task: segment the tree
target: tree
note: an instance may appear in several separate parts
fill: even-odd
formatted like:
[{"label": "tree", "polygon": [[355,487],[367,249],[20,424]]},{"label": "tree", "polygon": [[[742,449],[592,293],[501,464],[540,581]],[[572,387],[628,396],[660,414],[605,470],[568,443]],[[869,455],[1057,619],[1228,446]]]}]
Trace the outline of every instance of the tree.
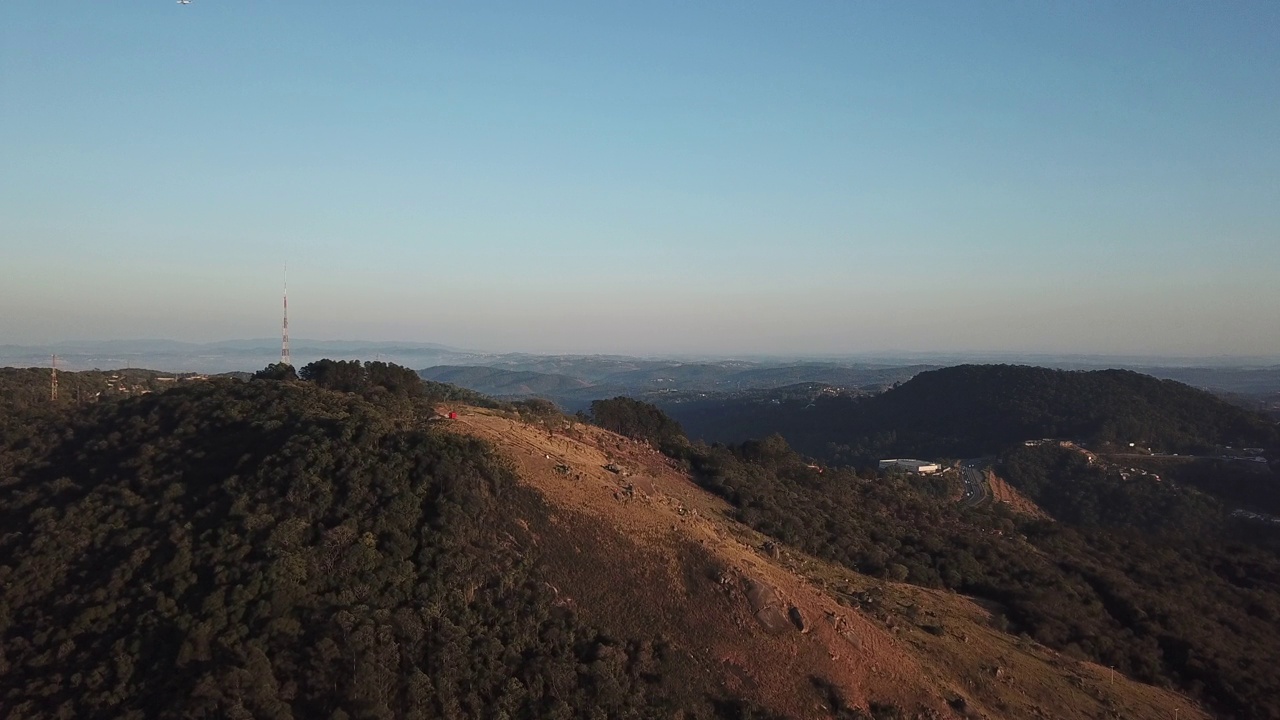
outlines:
[{"label": "tree", "polygon": [[684,433],[679,423],[669,417],[654,405],[625,397],[616,397],[612,399],[593,401],[590,407],[590,420],[603,428],[631,438],[645,440],[658,447],[675,442],[684,441]]},{"label": "tree", "polygon": [[409,368],[379,361],[361,363],[357,360],[345,361],[321,359],[304,366],[300,373],[301,379],[311,382],[325,389],[343,392],[366,393],[379,389],[393,395],[414,397],[421,396],[424,391],[424,384],[418,374]]},{"label": "tree", "polygon": [[366,381],[365,374],[360,362],[355,360],[349,361],[336,361],[328,359],[321,359],[308,364],[302,368],[299,374],[301,379],[315,384],[325,389],[343,392],[360,392],[365,389]]},{"label": "tree", "polygon": [[252,380],[295,381],[299,379],[298,373],[292,365],[284,363],[274,363],[267,366],[263,369],[253,374]]}]

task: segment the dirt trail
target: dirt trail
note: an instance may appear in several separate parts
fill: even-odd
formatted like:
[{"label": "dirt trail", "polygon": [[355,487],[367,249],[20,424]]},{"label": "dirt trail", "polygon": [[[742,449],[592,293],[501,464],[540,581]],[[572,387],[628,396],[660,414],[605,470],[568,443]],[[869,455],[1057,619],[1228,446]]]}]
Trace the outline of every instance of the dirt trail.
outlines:
[{"label": "dirt trail", "polygon": [[[646,445],[585,424],[551,430],[484,409],[451,406],[460,415],[445,427],[488,440],[512,461],[522,481],[536,489],[562,514],[562,524],[647,564],[633,598],[617,598],[617,588],[594,588],[611,569],[565,568],[565,592],[616,604],[620,611],[685,631],[689,650],[720,669],[728,689],[750,696],[790,717],[830,717],[830,711],[812,679],[828,682],[849,705],[867,708],[870,702],[889,703],[920,717],[1102,717],[1121,708],[1127,718],[1171,718],[1175,706],[1184,718],[1201,717],[1192,705],[1171,694],[1109,675],[992,629],[991,612],[959,596],[875,580],[779,547],[731,518],[728,504],[698,487],[667,458]],[[690,576],[686,562],[691,547],[715,560],[715,577]],[[946,629],[925,631],[930,616]]]}]

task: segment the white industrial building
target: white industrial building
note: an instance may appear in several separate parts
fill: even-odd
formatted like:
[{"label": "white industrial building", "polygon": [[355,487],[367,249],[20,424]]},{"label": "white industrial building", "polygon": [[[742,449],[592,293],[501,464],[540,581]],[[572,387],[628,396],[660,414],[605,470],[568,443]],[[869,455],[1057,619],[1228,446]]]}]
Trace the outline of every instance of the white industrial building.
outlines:
[{"label": "white industrial building", "polygon": [[938,464],[914,459],[896,459],[887,459],[879,461],[879,469],[885,469],[894,467],[900,468],[909,472],[920,474],[931,474],[937,472],[941,469]]}]

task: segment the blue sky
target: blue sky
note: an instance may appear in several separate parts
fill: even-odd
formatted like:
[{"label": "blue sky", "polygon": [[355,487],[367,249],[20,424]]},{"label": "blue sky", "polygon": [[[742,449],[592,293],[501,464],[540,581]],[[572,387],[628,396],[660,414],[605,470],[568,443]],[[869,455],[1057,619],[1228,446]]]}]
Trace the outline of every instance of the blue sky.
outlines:
[{"label": "blue sky", "polygon": [[288,263],[294,337],[430,341],[474,348],[544,352],[850,353],[901,350],[1280,356],[1280,3],[996,3],[393,3],[173,1],[51,2],[7,0],[0,13],[0,344],[148,337],[201,341],[275,334],[282,266]]}]

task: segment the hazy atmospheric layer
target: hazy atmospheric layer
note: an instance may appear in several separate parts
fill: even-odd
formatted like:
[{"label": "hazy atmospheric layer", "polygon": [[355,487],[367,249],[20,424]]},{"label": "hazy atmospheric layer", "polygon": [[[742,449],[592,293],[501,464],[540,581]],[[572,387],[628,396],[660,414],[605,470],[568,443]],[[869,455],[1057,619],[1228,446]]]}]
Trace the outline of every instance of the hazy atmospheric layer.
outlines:
[{"label": "hazy atmospheric layer", "polygon": [[0,8],[0,343],[39,344],[71,339],[166,337],[192,341],[269,336],[278,325],[281,266],[288,261],[294,336],[416,339],[494,350],[645,353],[829,353],[926,350],[1273,356],[1280,354],[1280,146],[1276,133],[1280,91],[1280,6],[1270,2],[1073,4],[975,3],[493,4],[226,3],[217,1],[71,4],[17,0]]}]

